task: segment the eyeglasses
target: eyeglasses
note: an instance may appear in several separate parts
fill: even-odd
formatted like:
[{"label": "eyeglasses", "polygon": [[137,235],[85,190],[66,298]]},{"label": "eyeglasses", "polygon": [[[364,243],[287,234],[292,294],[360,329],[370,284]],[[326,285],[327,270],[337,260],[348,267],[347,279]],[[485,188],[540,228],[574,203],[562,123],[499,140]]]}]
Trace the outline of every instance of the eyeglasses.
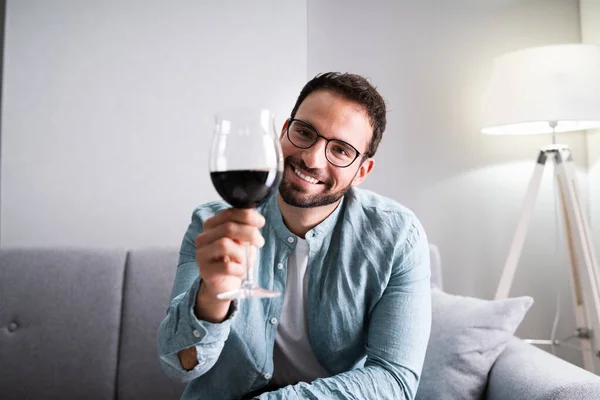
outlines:
[{"label": "eyeglasses", "polygon": [[292,118],[288,118],[287,135],[290,142],[295,146],[302,149],[307,149],[311,147],[317,142],[319,138],[323,138],[327,143],[325,149],[325,156],[328,162],[335,166],[342,168],[350,166],[361,154],[358,150],[348,143],[337,139],[329,139],[319,134],[317,130],[307,122]]}]

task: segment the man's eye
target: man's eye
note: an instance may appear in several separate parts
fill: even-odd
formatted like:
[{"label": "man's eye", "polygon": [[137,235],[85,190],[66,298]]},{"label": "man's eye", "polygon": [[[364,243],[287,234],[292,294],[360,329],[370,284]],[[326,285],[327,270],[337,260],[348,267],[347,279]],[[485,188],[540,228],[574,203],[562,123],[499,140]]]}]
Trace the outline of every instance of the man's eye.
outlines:
[{"label": "man's eye", "polygon": [[348,156],[348,152],[343,148],[338,146],[334,146],[333,148],[333,152],[339,155],[346,156]]},{"label": "man's eye", "polygon": [[310,132],[303,130],[299,130],[298,132],[301,136],[308,137],[312,137],[312,134]]}]

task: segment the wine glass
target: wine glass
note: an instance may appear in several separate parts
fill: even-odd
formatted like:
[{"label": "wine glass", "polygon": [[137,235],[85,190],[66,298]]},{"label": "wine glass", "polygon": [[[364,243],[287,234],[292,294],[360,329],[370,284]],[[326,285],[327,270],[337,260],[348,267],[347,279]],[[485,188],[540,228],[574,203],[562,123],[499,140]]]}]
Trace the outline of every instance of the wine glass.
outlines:
[{"label": "wine glass", "polygon": [[[283,157],[280,143],[275,131],[274,116],[268,109],[233,108],[221,111],[217,115],[210,156],[210,173],[213,184],[220,196],[234,208],[256,208],[277,191],[283,175]],[[249,263],[250,247],[246,241],[245,251],[246,276],[243,280],[240,289],[218,294],[218,299],[231,299],[277,297],[280,293],[261,288],[254,281]]]}]

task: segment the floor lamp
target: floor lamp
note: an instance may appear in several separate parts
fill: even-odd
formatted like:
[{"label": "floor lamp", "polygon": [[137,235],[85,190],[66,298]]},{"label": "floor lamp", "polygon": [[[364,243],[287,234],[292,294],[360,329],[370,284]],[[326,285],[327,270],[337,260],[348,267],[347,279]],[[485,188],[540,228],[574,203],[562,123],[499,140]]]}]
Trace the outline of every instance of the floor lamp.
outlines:
[{"label": "floor lamp", "polygon": [[484,96],[484,126],[483,133],[512,135],[525,134],[551,134],[553,145],[540,149],[523,203],[520,216],[496,292],[495,299],[508,298],[533,211],[544,169],[548,163],[554,164],[554,181],[558,189],[568,249],[577,331],[585,369],[600,374],[600,270],[592,239],[588,216],[583,205],[573,163],[572,153],[568,146],[556,144],[556,133],[600,128],[600,46],[577,44],[565,44],[531,48],[506,54],[497,58],[494,62],[489,86]]}]

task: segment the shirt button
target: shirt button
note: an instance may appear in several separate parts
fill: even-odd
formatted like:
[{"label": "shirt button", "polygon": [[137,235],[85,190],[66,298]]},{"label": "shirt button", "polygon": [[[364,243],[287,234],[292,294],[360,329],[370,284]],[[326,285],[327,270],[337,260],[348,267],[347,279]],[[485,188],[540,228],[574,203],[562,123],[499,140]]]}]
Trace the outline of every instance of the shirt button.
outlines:
[{"label": "shirt button", "polygon": [[277,269],[279,269],[279,270],[283,269],[283,265],[282,263],[278,263],[277,265]]},{"label": "shirt button", "polygon": [[288,237],[288,241],[289,243],[293,243],[294,242],[294,238],[292,237]]},{"label": "shirt button", "polygon": [[193,330],[193,332],[192,332],[195,337],[198,338],[200,337],[200,334],[198,330]]},{"label": "shirt button", "polygon": [[273,325],[276,325],[278,323],[278,319],[274,317],[270,319],[270,323]]},{"label": "shirt button", "polygon": [[9,333],[10,332],[15,332],[17,330],[18,326],[16,322],[11,322],[8,326]]},{"label": "shirt button", "polygon": [[270,373],[266,373],[263,375],[266,380],[267,380],[271,379],[272,375]]},{"label": "shirt button", "polygon": [[316,237],[318,235],[317,232],[313,232],[312,235],[314,237]]}]

